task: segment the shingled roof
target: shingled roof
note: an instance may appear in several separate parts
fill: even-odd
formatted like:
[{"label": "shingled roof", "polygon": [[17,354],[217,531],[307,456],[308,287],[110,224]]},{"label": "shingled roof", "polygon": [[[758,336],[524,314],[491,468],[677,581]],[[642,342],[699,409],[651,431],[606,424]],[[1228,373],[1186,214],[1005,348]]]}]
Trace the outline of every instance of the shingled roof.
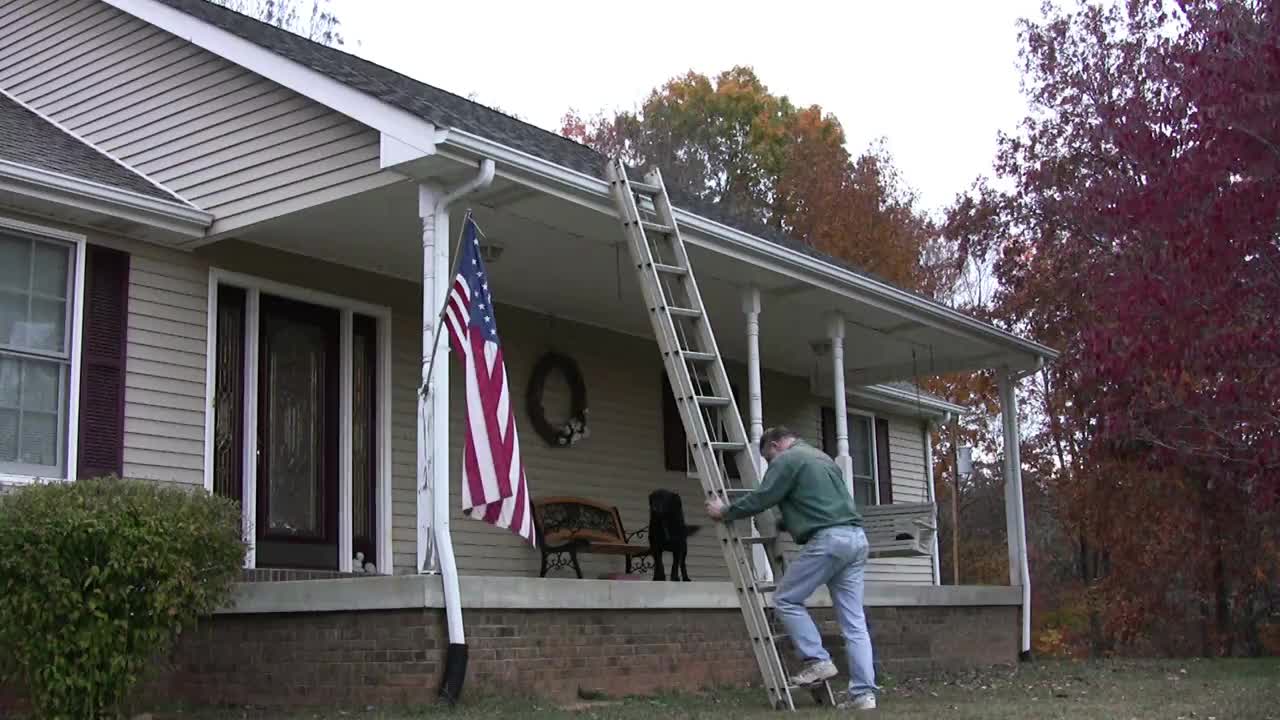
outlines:
[{"label": "shingled roof", "polygon": [[178,199],[139,174],[127,168],[96,148],[80,140],[4,94],[0,94],[0,160],[54,173],[176,203]]},{"label": "shingled roof", "polygon": [[[602,180],[607,158],[589,147],[457,95],[414,79],[359,57],[313,41],[204,0],[157,0],[165,5],[178,10],[443,128],[454,128]],[[722,206],[699,201],[669,186],[668,192],[674,204],[682,209],[770,242],[805,254],[885,284],[892,283],[817,250],[755,220],[727,215]]]}]

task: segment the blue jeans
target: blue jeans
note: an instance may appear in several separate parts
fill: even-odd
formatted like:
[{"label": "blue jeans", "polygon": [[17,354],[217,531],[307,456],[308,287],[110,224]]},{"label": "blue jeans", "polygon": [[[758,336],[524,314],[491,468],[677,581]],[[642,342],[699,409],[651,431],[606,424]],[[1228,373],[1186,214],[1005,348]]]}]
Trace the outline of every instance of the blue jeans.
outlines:
[{"label": "blue jeans", "polygon": [[820,585],[827,585],[846,646],[850,676],[849,693],[851,698],[876,691],[872,649],[863,606],[864,574],[868,553],[868,544],[863,528],[849,526],[820,529],[809,540],[795,559],[789,563],[775,595],[776,612],[800,657],[806,661],[830,661],[830,656],[823,647],[820,634],[804,603]]}]

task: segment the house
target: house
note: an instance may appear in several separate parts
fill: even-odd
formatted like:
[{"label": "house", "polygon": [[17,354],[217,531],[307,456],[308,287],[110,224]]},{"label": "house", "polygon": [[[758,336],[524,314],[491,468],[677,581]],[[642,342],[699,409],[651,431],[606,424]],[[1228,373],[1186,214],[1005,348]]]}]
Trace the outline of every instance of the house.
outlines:
[{"label": "house", "polygon": [[[638,691],[751,681],[757,675],[716,539],[706,531],[691,539],[689,584],[610,580],[624,569],[618,556],[582,556],[583,581],[562,568],[539,577],[541,555],[507,532],[461,515],[456,486],[463,432],[460,375],[446,358],[433,367],[447,381],[419,406],[423,350],[434,337],[433,316],[449,273],[448,251],[468,210],[481,227],[528,475],[535,497],[572,496],[615,507],[629,531],[647,523],[647,494],[658,487],[678,490],[696,516],[700,489],[687,473],[688,457],[604,175],[606,159],[583,146],[415,80],[198,0],[0,0],[0,334],[0,473],[6,485],[112,473],[205,489],[241,501],[250,553],[235,604],[186,640],[158,688],[189,699],[228,702],[411,702],[432,695],[442,667],[449,585],[433,570],[433,538],[450,538],[475,683],[571,694],[581,686]],[[1002,379],[1006,427],[1017,435],[1013,387],[1056,353],[824,257],[772,231],[679,202],[678,217],[717,338],[739,390],[735,398],[754,429],[784,422],[841,458],[861,503],[932,503],[930,428],[962,409],[914,390],[913,381],[932,374],[996,369]],[[867,600],[880,662],[890,667],[1010,661],[1029,647],[1028,585],[1016,442],[1007,453],[1010,578],[1008,587],[958,587],[939,584],[936,545],[921,555],[872,560]],[[529,415],[537,404],[562,418],[572,402],[569,384],[553,372],[541,397],[526,398],[536,362],[553,352],[576,363],[585,389],[589,437],[565,447],[540,438]],[[451,481],[447,523],[435,522],[429,487]]]}]

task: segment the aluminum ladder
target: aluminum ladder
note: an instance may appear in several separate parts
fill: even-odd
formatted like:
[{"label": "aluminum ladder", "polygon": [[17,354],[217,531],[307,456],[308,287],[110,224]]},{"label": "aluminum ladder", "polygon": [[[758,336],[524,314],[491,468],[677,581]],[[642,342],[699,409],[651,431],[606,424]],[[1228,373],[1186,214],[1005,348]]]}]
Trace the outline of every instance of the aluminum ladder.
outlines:
[{"label": "aluminum ladder", "polygon": [[[660,172],[655,168],[640,182],[631,182],[621,160],[611,160],[605,170],[683,426],[704,496],[730,500],[760,486],[759,472],[693,273]],[[763,545],[777,578],[775,523],[771,511],[756,517],[761,533],[753,536],[750,521],[715,523],[731,580],[735,587],[757,662],[773,708],[795,710],[789,676],[776,643],[783,638],[772,629],[765,596],[776,589],[775,583],[758,581],[751,559],[753,545]],[[807,687],[819,704],[835,704],[829,681]],[[730,485],[729,464],[737,470],[737,485]]]}]

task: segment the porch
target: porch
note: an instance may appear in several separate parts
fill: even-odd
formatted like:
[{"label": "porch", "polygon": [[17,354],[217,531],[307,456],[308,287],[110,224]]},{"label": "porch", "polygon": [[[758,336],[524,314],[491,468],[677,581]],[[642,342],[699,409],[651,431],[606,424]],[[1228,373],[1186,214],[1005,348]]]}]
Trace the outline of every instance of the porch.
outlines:
[{"label": "porch", "polygon": [[[463,576],[459,585],[468,629],[468,685],[570,702],[597,692],[614,696],[753,685],[759,676],[732,589],[726,582],[646,583],[597,580],[570,581]],[[294,705],[305,704],[414,705],[433,702],[443,672],[448,641],[442,584],[437,576],[413,576],[244,584],[237,588],[235,602],[181,641],[166,670],[149,683],[157,694],[198,704]],[[867,586],[867,613],[880,677],[936,669],[957,669],[1014,663],[1018,649],[1018,588],[910,586],[874,583]],[[843,669],[842,641],[824,593],[810,601],[826,645]]]},{"label": "porch", "polygon": [[[584,497],[615,507],[628,529],[647,524],[647,495],[658,488],[682,493],[689,523],[700,523],[700,489],[688,473],[683,437],[664,416],[664,374],[614,216],[593,199],[566,195],[514,175],[504,176],[442,213],[438,201],[475,171],[438,157],[435,165],[400,170],[417,177],[276,219],[199,247],[195,254],[209,265],[208,412],[205,472],[209,489],[229,488],[244,499],[246,536],[255,550],[271,531],[271,495],[308,497],[324,548],[306,564],[251,554],[247,568],[259,579],[287,581],[242,585],[243,615],[320,612],[305,598],[329,597],[331,611],[383,612],[374,605],[403,594],[427,612],[439,580],[428,551],[440,522],[430,488],[448,486],[446,532],[465,595],[460,608],[486,609],[498,587],[525,598],[518,610],[535,614],[625,598],[647,610],[716,611],[732,593],[713,532],[692,538],[688,565],[693,584],[601,581],[622,571],[621,557],[588,557],[581,582],[565,576],[538,580],[540,554],[506,532],[461,515],[455,480],[461,452],[462,382],[442,351],[429,407],[418,407],[423,360],[434,337],[432,296],[448,281],[447,253],[467,207],[481,225],[495,305],[532,494]],[[712,222],[692,218],[683,232],[742,413],[756,438],[766,423],[788,425],[836,457],[862,503],[932,503],[931,428],[958,409],[890,382],[946,372],[999,367],[1010,396],[1017,374],[1038,366],[1038,347],[861,275]],[[265,379],[262,302],[279,296],[337,311],[331,363],[340,368],[320,425],[335,440],[332,456],[296,476],[274,474],[257,456],[277,380]],[[1009,465],[1010,589],[937,588],[937,548],[873,560],[868,569],[869,594],[884,606],[998,608],[1014,627],[1027,582],[1020,549],[1021,509],[1016,460]],[[588,396],[590,437],[567,448],[548,442],[533,432],[526,393],[536,361],[551,350],[571,357],[581,370]],[[569,385],[548,383],[540,402],[563,418],[569,406]],[[287,582],[312,573],[417,576]],[[243,305],[224,312],[222,297],[244,297]],[[361,316],[370,319],[360,343],[355,329]],[[352,372],[363,367],[365,391]]]}]

